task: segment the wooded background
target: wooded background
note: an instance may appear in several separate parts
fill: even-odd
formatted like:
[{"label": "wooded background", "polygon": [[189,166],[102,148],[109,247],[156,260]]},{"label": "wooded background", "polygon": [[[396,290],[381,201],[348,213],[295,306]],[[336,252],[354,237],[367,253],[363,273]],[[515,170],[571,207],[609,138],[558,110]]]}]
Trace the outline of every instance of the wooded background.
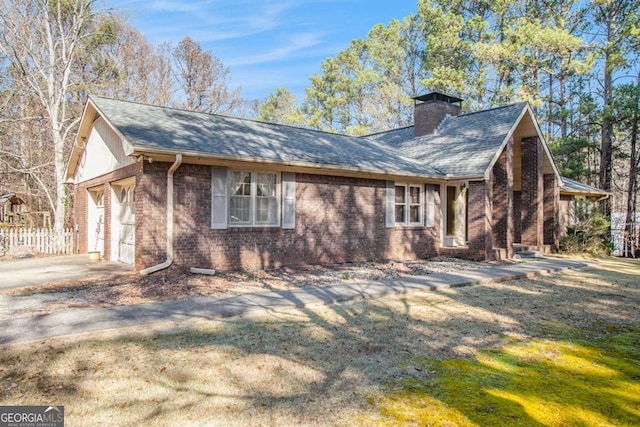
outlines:
[{"label": "wooded background", "polygon": [[434,90],[464,98],[464,111],[473,111],[525,100],[535,109],[542,130],[562,174],[612,192],[615,196],[602,204],[603,213],[623,215],[628,234],[637,229],[638,157],[637,143],[640,108],[640,3],[635,0],[449,0],[419,0],[414,14],[377,26],[319,65],[319,72],[311,76],[302,100],[285,88],[279,88],[262,100],[243,99],[240,89],[229,86],[229,71],[215,55],[187,36],[175,46],[169,44],[153,45],[119,13],[98,7],[96,0],[0,0],[0,194],[15,192],[25,199],[31,211],[51,211],[55,228],[61,229],[68,220],[71,193],[63,181],[64,168],[88,93],[138,102],[248,118],[327,131],[362,135],[413,124],[413,97]]}]

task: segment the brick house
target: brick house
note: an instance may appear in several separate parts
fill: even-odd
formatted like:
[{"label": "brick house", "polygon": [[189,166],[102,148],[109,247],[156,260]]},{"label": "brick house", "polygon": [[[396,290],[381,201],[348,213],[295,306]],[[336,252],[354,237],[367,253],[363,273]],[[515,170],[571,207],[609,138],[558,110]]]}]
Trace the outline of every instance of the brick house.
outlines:
[{"label": "brick house", "polygon": [[104,258],[133,264],[147,274],[172,264],[226,270],[247,267],[269,268],[290,265],[328,263],[375,259],[411,260],[444,254],[473,259],[510,258],[521,248],[557,251],[563,201],[579,195],[597,196],[603,193],[589,186],[574,186],[560,177],[529,104],[522,103],[461,115],[460,99],[436,93],[415,98],[415,125],[361,138],[95,97],[89,97],[67,168],[67,181],[74,184],[74,217],[79,233],[79,252],[99,251]]}]

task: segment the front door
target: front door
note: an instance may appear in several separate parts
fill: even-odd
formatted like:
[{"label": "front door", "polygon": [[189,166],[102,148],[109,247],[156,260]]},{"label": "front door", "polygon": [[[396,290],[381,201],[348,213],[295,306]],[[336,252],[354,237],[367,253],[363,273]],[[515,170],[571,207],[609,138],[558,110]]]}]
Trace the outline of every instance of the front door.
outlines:
[{"label": "front door", "polygon": [[444,227],[444,246],[461,246],[465,245],[466,239],[466,189],[464,185],[446,185],[446,200],[444,216],[445,216]]}]

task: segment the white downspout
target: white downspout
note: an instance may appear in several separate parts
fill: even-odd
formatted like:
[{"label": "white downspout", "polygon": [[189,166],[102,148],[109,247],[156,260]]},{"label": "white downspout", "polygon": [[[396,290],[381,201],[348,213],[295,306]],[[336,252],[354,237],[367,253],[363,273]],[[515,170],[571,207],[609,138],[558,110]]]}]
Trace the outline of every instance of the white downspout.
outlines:
[{"label": "white downspout", "polygon": [[167,259],[163,263],[141,270],[139,274],[146,275],[165,269],[171,265],[173,261],[173,239],[174,217],[174,189],[173,180],[174,172],[178,169],[182,162],[182,154],[177,154],[176,159],[170,168],[167,174],[167,228],[166,235]]}]

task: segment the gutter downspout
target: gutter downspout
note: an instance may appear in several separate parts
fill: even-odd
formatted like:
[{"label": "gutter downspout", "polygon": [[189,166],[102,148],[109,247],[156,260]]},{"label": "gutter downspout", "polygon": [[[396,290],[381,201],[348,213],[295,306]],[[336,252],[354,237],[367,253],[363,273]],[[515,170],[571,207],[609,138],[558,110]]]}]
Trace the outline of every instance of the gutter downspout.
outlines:
[{"label": "gutter downspout", "polygon": [[167,174],[167,227],[166,236],[167,240],[166,244],[167,250],[167,259],[163,263],[141,270],[139,274],[148,275],[161,270],[165,269],[171,265],[173,261],[173,239],[174,217],[174,179],[173,181],[174,172],[178,169],[182,162],[182,154],[176,154],[176,158],[175,161],[170,168]]}]

